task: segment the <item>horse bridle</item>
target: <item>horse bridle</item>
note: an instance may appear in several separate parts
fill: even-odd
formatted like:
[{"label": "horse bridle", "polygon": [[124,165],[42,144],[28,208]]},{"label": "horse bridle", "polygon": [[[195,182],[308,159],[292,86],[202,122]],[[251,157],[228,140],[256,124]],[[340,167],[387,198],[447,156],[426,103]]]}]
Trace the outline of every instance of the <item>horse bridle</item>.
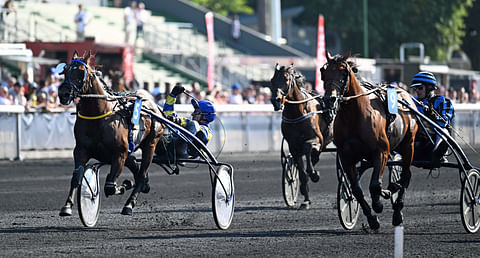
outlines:
[{"label": "horse bridle", "polygon": [[[68,67],[68,69],[65,73],[65,83],[69,84],[72,88],[73,89],[70,93],[70,98],[73,99],[78,96],[78,94],[85,91],[87,86],[88,78],[88,65],[84,62],[80,60],[76,59],[74,59]],[[81,82],[81,86],[79,86],[74,82],[71,79],[71,75],[73,71],[78,69],[82,65],[83,65],[85,69],[83,71],[84,74]]]},{"label": "horse bridle", "polygon": [[[351,69],[349,65],[346,61],[342,61],[342,64],[345,65],[346,69],[346,74],[344,74],[344,77],[339,80],[337,79],[328,80],[324,80],[325,84],[325,86],[332,85],[336,88],[339,93],[339,98],[342,99],[347,85],[351,78],[350,79],[351,73]],[[327,62],[321,70],[322,76],[322,78],[324,78],[323,74],[324,72],[330,64]]]},{"label": "horse bridle", "polygon": [[287,87],[285,91],[285,93],[282,89],[278,88],[277,91],[277,96],[276,98],[282,105],[286,103],[296,104],[300,104],[304,102],[302,100],[301,103],[292,103],[292,101],[287,99],[288,93],[293,86],[297,77],[297,74],[295,73],[287,72],[288,76],[287,81],[289,83],[286,83]]}]

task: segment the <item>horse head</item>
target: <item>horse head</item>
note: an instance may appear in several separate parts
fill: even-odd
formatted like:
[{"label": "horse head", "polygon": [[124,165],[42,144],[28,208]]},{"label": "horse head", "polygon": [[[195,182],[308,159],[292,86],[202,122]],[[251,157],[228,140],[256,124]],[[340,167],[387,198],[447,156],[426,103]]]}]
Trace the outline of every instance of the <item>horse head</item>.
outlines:
[{"label": "horse head", "polygon": [[271,84],[270,88],[272,93],[271,100],[275,111],[282,110],[285,99],[288,96],[292,97],[292,91],[295,85],[300,88],[304,86],[305,80],[304,76],[300,73],[295,71],[293,64],[288,67],[282,66],[276,63],[274,75],[271,80]]},{"label": "horse head", "polygon": [[110,70],[109,73],[110,79],[111,77],[112,90],[115,91],[126,91],[126,83],[123,77],[124,77],[124,73],[123,71],[115,70]]},{"label": "horse head", "polygon": [[87,55],[83,57],[79,57],[77,51],[75,51],[72,57],[70,64],[62,63],[58,65],[56,69],[58,74],[65,74],[65,79],[63,83],[59,86],[58,93],[61,104],[67,105],[75,98],[80,94],[88,92],[89,89],[92,84],[92,79],[94,79],[94,71],[88,64],[92,56],[89,50]]},{"label": "horse head", "polygon": [[349,91],[349,87],[351,82],[354,75],[358,70],[355,63],[353,61],[349,61],[350,54],[346,55],[347,56],[335,55],[333,58],[327,51],[327,63],[320,69],[321,73],[321,77],[324,82],[325,96],[333,96],[337,95],[340,97]]}]

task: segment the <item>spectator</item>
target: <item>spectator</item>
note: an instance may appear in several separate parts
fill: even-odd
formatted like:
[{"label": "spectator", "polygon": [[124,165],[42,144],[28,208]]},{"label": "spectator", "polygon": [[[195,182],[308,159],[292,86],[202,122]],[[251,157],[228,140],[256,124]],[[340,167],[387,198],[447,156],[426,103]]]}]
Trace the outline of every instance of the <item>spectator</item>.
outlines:
[{"label": "spectator", "polygon": [[239,39],[241,31],[241,26],[238,14],[235,14],[232,20],[232,37],[234,41],[237,41]]},{"label": "spectator", "polygon": [[135,12],[136,26],[136,39],[137,39],[144,36],[144,24],[146,24],[148,20],[149,16],[147,11],[145,9],[145,4],[142,2],[141,1],[138,5],[138,7]]},{"label": "spectator", "polygon": [[477,103],[478,97],[477,92],[475,88],[471,88],[471,89],[468,95],[469,95],[469,103]]},{"label": "spectator", "polygon": [[468,94],[466,92],[464,87],[462,87],[458,90],[457,95],[457,102],[461,104],[469,103],[468,102]]},{"label": "spectator", "polygon": [[161,92],[160,83],[158,82],[154,82],[154,87],[151,92],[151,93],[154,98],[156,103],[158,104],[161,97]]},{"label": "spectator", "polygon": [[448,92],[448,97],[451,101],[453,105],[454,104],[457,102],[457,92],[453,89],[449,89]]},{"label": "spectator", "polygon": [[27,100],[24,94],[24,89],[21,84],[17,81],[14,85],[14,87],[11,96],[13,105],[18,105],[27,106]]},{"label": "spectator", "polygon": [[28,87],[28,92],[27,90],[26,96],[28,103],[28,105],[32,107],[36,106],[37,102],[36,92],[38,87],[37,83],[35,82],[31,82]]},{"label": "spectator", "polygon": [[2,11],[0,17],[0,22],[3,23],[6,17],[12,12],[16,12],[16,7],[13,0],[6,0],[4,4],[2,6]]},{"label": "spectator", "polygon": [[125,39],[125,43],[130,43],[131,34],[132,32],[135,20],[135,12],[137,4],[135,1],[131,1],[130,4],[130,6],[125,7],[124,12],[124,21]]},{"label": "spectator", "polygon": [[192,87],[191,92],[192,96],[198,100],[202,100],[205,97],[203,92],[201,91],[199,82],[195,81],[191,84]]},{"label": "spectator", "polygon": [[235,83],[232,87],[232,92],[228,103],[231,104],[242,104],[243,102],[243,98],[241,94],[241,87],[239,84]]},{"label": "spectator", "polygon": [[85,29],[86,25],[90,22],[90,17],[88,13],[84,10],[82,4],[78,4],[78,11],[75,15],[74,20],[76,24],[77,41],[84,41],[85,39]]},{"label": "spectator", "polygon": [[256,91],[253,85],[251,85],[245,89],[243,93],[243,98],[246,102],[246,103],[250,104],[254,104],[255,102],[256,95]]},{"label": "spectator", "polygon": [[0,105],[11,105],[11,102],[9,98],[8,90],[7,86],[2,85],[1,87],[0,85]]}]

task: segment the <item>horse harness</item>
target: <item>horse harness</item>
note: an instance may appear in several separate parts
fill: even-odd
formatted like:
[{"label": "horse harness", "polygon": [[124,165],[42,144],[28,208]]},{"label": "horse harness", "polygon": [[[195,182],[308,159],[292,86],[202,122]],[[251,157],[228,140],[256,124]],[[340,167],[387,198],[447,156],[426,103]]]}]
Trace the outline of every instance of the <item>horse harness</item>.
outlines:
[{"label": "horse harness", "polygon": [[324,100],[324,97],[320,95],[316,95],[312,96],[304,90],[300,88],[300,90],[305,99],[301,100],[291,100],[287,98],[288,93],[290,89],[296,82],[297,74],[293,74],[289,72],[288,74],[289,78],[289,82],[286,91],[286,93],[279,89],[277,92],[277,99],[281,99],[281,104],[287,104],[296,105],[306,103],[312,100],[316,99],[318,102],[317,106],[319,110],[311,112],[307,111],[307,105],[305,105],[305,110],[306,114],[293,119],[287,118],[282,114],[282,122],[289,124],[293,124],[302,122],[306,120],[312,116],[318,114],[324,114],[324,118],[328,125],[332,121],[335,116],[336,112],[334,105],[328,106]]},{"label": "horse harness", "polygon": [[98,120],[106,117],[112,114],[114,110],[118,110],[115,113],[120,115],[128,124],[128,143],[129,155],[133,153],[135,149],[135,145],[133,138],[134,125],[131,121],[134,112],[130,97],[141,98],[134,92],[129,92],[121,93],[112,91],[101,77],[98,77],[100,82],[103,84],[103,88],[109,95],[97,94],[77,94],[80,92],[84,91],[88,82],[92,88],[93,86],[93,82],[91,82],[97,78],[96,72],[90,74],[92,78],[88,79],[88,65],[82,61],[75,58],[72,62],[81,64],[85,67],[84,74],[81,84],[83,85],[80,88],[73,82],[69,79],[73,69],[74,70],[78,69],[79,66],[70,66],[65,77],[66,78],[65,82],[71,85],[76,91],[72,97],[79,97],[85,99],[105,99],[108,101],[116,101],[115,105],[112,109],[105,113],[97,116],[90,116],[82,115],[77,110],[76,115],[80,118],[87,120]]}]

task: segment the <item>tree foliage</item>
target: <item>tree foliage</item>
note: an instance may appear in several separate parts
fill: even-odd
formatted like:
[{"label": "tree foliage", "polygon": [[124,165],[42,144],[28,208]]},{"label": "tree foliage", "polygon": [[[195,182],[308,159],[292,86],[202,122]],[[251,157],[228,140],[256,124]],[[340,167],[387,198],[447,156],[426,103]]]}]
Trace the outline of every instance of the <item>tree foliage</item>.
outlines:
[{"label": "tree foliage", "polygon": [[465,20],[466,26],[466,34],[462,44],[462,48],[469,57],[471,61],[473,70],[480,70],[480,20],[477,15],[480,13],[480,1],[475,1],[473,7],[469,10],[469,14]]},{"label": "tree foliage", "polygon": [[226,16],[230,14],[237,13],[253,14],[253,9],[247,5],[246,0],[190,0],[190,1],[206,8],[216,13]]},{"label": "tree foliage", "polygon": [[[407,42],[422,42],[425,47],[425,54],[436,60],[444,60],[450,48],[459,48],[465,35],[465,25],[464,20],[468,13],[468,8],[472,6],[475,0],[406,0],[400,1],[368,0],[368,39],[370,56],[390,57],[398,57],[400,44]],[[297,18],[296,23],[316,26],[318,14],[323,14],[325,18],[325,30],[338,32],[342,40],[343,49],[345,52],[362,53],[363,47],[363,1],[357,0],[318,0],[314,1],[308,0],[298,0],[294,2],[282,0],[282,8],[301,5],[305,7],[304,13]]]}]

